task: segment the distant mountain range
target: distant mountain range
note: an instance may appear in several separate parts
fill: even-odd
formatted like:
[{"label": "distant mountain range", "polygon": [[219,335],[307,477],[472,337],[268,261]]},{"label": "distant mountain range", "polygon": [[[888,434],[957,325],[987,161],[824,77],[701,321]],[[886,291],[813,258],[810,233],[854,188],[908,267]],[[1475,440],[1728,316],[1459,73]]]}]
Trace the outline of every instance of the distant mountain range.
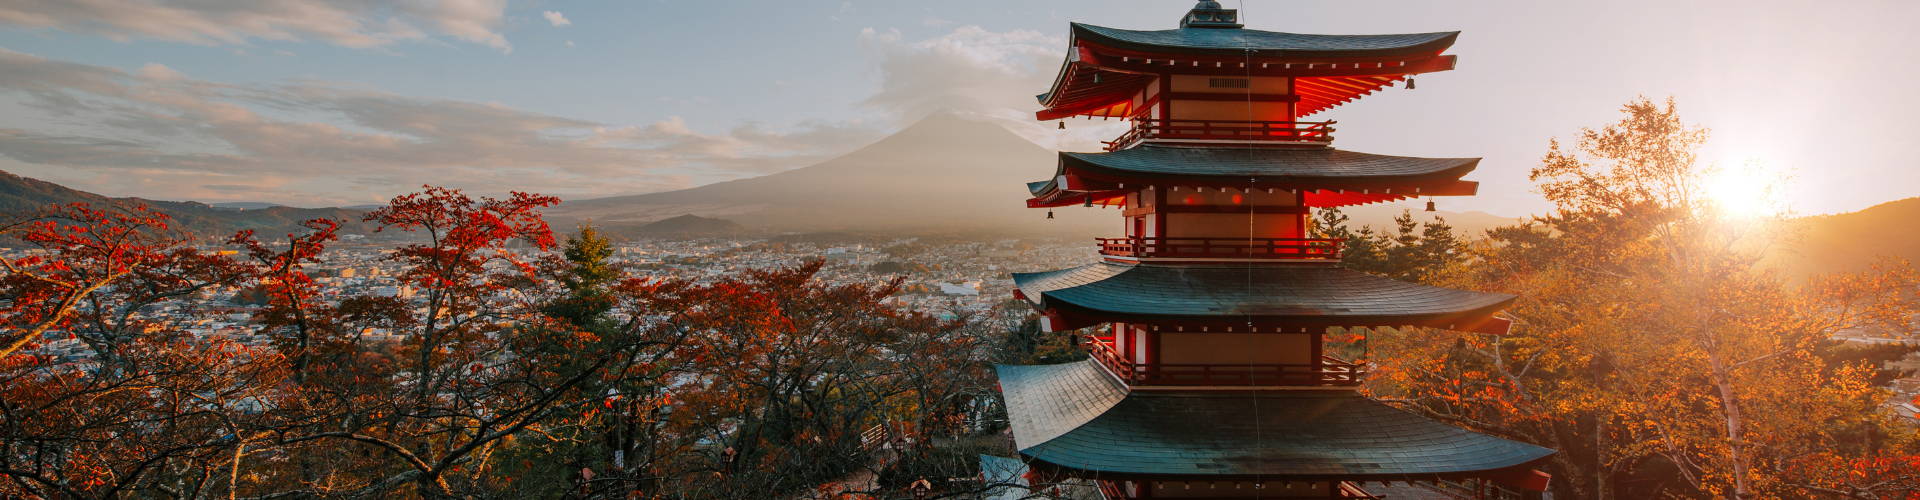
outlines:
[{"label": "distant mountain range", "polygon": [[1801,277],[1838,272],[1848,272],[1864,270],[1883,258],[1899,258],[1920,264],[1920,231],[1912,230],[1916,221],[1920,221],[1920,197],[1882,203],[1859,211],[1839,214],[1802,217],[1791,220],[1787,229],[1785,241],[1766,251],[1765,263],[1787,271],[1790,275]]},{"label": "distant mountain range", "polygon": [[[1044,210],[1026,208],[1024,183],[1051,175],[1057,155],[992,123],[937,113],[901,131],[855,151],[821,163],[774,174],[661,193],[567,201],[545,212],[555,230],[565,232],[586,221],[620,237],[680,237],[803,233],[949,235],[1003,237],[1073,237],[1110,236],[1120,230],[1115,210],[1061,207],[1050,220]],[[1790,229],[1800,237],[1768,250],[1768,261],[1797,275],[1863,268],[1882,254],[1920,260],[1920,231],[1901,230],[1920,218],[1920,197],[1882,204],[1858,212],[1792,219]],[[371,206],[336,208],[292,208],[267,202],[203,203],[111,198],[0,172],[0,213],[24,213],[52,203],[83,201],[92,203],[141,202],[175,216],[183,229],[197,234],[223,237],[240,228],[272,234],[295,230],[299,221],[323,217],[348,221],[343,232],[367,234],[372,229],[358,220]],[[1420,222],[1438,215],[1466,235],[1477,236],[1488,228],[1515,223],[1518,219],[1477,212],[1414,212]],[[1347,207],[1353,224],[1389,229],[1393,218],[1411,205],[1402,203]]]},{"label": "distant mountain range", "polygon": [[[1050,211],[1026,208],[1024,183],[1049,176],[1057,155],[993,123],[938,113],[868,146],[821,163],[774,174],[667,192],[569,201],[545,211],[554,228],[563,232],[588,221],[619,237],[654,237],[825,232],[1089,237],[1111,233],[1119,227],[1113,210],[1068,207]],[[185,230],[204,235],[224,235],[241,228],[270,233],[294,230],[299,221],[323,216],[347,221],[349,232],[370,232],[358,219],[377,205],[325,208],[294,208],[267,202],[227,202],[210,204],[107,197],[75,190],[42,181],[0,173],[0,211],[22,211],[70,201],[146,203],[175,216]],[[1482,213],[1416,212],[1421,221],[1438,214],[1460,229],[1473,234],[1514,220]],[[1388,204],[1348,208],[1355,223],[1389,227],[1402,208]]]},{"label": "distant mountain range", "polygon": [[239,210],[249,210],[262,209],[283,206],[279,204],[266,202],[218,202],[209,204],[209,205],[215,208]]},{"label": "distant mountain range", "polygon": [[[1119,228],[1116,211],[1070,207],[1054,210],[1054,219],[1046,218],[1047,211],[1026,208],[1024,183],[1051,176],[1058,155],[992,123],[941,112],[873,144],[822,163],[775,174],[667,192],[569,201],[547,212],[558,228],[589,220],[618,234],[631,234],[641,224],[681,215],[722,217],[741,222],[748,231],[775,232],[846,231],[908,233],[993,233],[1009,235],[1108,236]],[[1437,214],[1462,231],[1476,235],[1488,228],[1514,223],[1516,219],[1477,212],[1414,212],[1423,223]],[[1380,204],[1346,208],[1354,224],[1390,227],[1406,205]]]},{"label": "distant mountain range", "polygon": [[1054,220],[1047,220],[1045,211],[1026,208],[1024,182],[1048,178],[1056,155],[996,125],[948,114],[935,114],[875,143],[822,163],[764,176],[730,181],[670,192],[568,201],[546,213],[558,223],[589,220],[616,231],[684,214],[735,220],[750,230],[768,232],[844,231],[925,233],[929,232],[984,231],[1021,235],[1071,230],[1088,234],[1096,227],[1118,226],[1113,213],[1096,210],[1059,210]]},{"label": "distant mountain range", "polygon": [[50,205],[80,202],[101,206],[144,204],[173,218],[173,228],[194,235],[212,238],[224,238],[239,230],[252,229],[265,238],[298,231],[300,222],[317,218],[330,218],[344,221],[342,232],[366,234],[372,227],[360,222],[362,211],[337,208],[297,208],[274,205],[257,208],[222,207],[196,202],[162,201],[137,198],[114,198],[72,189],[52,183],[0,171],[0,214],[29,214]]}]

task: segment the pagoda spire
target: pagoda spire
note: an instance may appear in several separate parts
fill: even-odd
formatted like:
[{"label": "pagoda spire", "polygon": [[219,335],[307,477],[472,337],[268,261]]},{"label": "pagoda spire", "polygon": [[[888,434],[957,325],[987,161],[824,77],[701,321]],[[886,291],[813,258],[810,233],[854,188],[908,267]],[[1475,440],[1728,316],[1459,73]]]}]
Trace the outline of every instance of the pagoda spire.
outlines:
[{"label": "pagoda spire", "polygon": [[1237,20],[1237,9],[1224,9],[1219,2],[1212,0],[1202,0],[1181,19],[1180,26],[1184,28],[1219,28],[1236,29],[1244,27]]}]

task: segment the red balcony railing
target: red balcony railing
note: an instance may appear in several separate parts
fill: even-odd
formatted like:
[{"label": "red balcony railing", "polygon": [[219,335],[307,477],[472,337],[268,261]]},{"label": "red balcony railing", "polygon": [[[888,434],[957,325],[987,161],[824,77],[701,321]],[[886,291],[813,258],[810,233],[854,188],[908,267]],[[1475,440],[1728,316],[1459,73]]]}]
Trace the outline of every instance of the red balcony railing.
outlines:
[{"label": "red balcony railing", "polygon": [[1136,237],[1132,238],[1097,238],[1102,255],[1148,258],[1208,258],[1317,260],[1336,261],[1340,259],[1343,240],[1315,238],[1188,238]]},{"label": "red balcony railing", "polygon": [[1113,141],[1105,142],[1108,151],[1123,149],[1147,140],[1230,141],[1254,141],[1280,143],[1324,144],[1332,142],[1333,122],[1198,120],[1177,120],[1135,119],[1128,131]]},{"label": "red balcony railing", "polygon": [[1134,385],[1202,386],[1352,386],[1360,384],[1367,372],[1364,366],[1323,355],[1319,364],[1155,364],[1135,363],[1127,359],[1106,342],[1098,339],[1088,339],[1085,343],[1092,357],[1122,379]]}]

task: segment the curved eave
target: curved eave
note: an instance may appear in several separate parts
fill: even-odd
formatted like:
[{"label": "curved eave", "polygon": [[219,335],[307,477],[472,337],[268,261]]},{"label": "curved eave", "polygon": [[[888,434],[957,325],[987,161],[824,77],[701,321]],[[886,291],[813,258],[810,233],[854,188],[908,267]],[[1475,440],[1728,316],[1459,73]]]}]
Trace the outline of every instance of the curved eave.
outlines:
[{"label": "curved eave", "polygon": [[1117,188],[1089,191],[1082,188],[1066,186],[1061,176],[1051,180],[1026,183],[1030,197],[1027,201],[1028,208],[1048,208],[1080,205],[1085,206],[1124,206],[1126,191]]},{"label": "curved eave", "polygon": [[1244,57],[1248,56],[1275,59],[1359,58],[1409,57],[1440,53],[1455,43],[1460,32],[1443,32],[1372,35],[1331,35],[1303,34],[1243,29],[1189,28],[1162,30],[1128,30],[1071,22],[1071,37],[1075,40],[1145,53]]},{"label": "curved eave", "polygon": [[1341,206],[1396,200],[1417,196],[1465,196],[1477,193],[1477,183],[1459,179],[1477,168],[1480,158],[1423,158],[1368,154],[1324,148],[1219,148],[1145,145],[1109,153],[1060,153],[1054,178],[1029,184],[1029,207],[1049,207],[1083,203],[1089,194],[1099,201],[1129,187],[1136,189],[1145,185],[1214,187],[1241,189],[1284,189],[1306,193],[1305,205],[1314,207]]},{"label": "curved eave", "polygon": [[1197,28],[1151,31],[1125,30],[1073,23],[1068,53],[1048,92],[1036,96],[1043,109],[1035,113],[1038,120],[1050,120],[1078,116],[1127,117],[1137,112],[1131,97],[1159,75],[1165,73],[1234,76],[1259,75],[1296,77],[1294,92],[1300,97],[1295,110],[1300,117],[1313,115],[1385,88],[1410,75],[1454,69],[1456,57],[1442,54],[1457,38],[1459,32],[1446,32],[1382,35],[1311,35],[1240,29]]},{"label": "curved eave", "polygon": [[1477,168],[1480,158],[1427,158],[1380,155],[1325,148],[1237,148],[1158,146],[1144,145],[1119,151],[1103,153],[1060,152],[1057,175],[1075,174],[1090,180],[1162,182],[1175,181],[1244,185],[1250,182],[1265,187],[1296,189],[1348,188],[1353,189],[1407,187],[1441,184],[1459,179]]},{"label": "curved eave", "polygon": [[1043,108],[1035,117],[1040,120],[1051,120],[1080,115],[1116,117],[1131,116],[1134,112],[1131,98],[1158,76],[1099,67],[1095,62],[1098,58],[1088,50],[1070,41],[1070,50],[1047,93],[1037,94],[1036,99]]},{"label": "curved eave", "polygon": [[1056,271],[1012,274],[1017,290],[1032,305],[1055,320],[1055,330],[1080,328],[1107,322],[1174,323],[1198,326],[1256,323],[1270,327],[1395,326],[1411,325],[1469,331],[1503,326],[1493,315],[1511,305],[1515,295],[1458,290],[1409,283],[1328,265],[1286,266],[1260,263],[1187,265],[1124,264],[1104,262]]},{"label": "curved eave", "polygon": [[1391,407],[1349,391],[1171,392],[1129,392],[1090,360],[1056,365],[996,366],[1018,451],[1043,467],[1099,478],[1185,478],[1295,480],[1426,480],[1441,478],[1498,476],[1539,463],[1553,454],[1553,450],[1458,428]]}]

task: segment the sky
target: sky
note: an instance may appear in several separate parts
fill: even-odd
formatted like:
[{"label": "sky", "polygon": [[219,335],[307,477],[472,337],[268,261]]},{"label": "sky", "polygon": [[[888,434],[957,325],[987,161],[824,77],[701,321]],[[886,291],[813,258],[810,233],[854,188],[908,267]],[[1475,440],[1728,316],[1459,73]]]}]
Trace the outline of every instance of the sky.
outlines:
[{"label": "sky", "polygon": [[[1047,147],[1086,150],[1118,133],[1113,124],[1071,122],[1064,133],[1031,117],[1064,52],[1069,21],[1135,29],[1172,29],[1192,0],[539,0],[336,0],[0,0],[0,169],[109,195],[212,202],[264,201],[306,206],[373,204],[428,183],[492,194],[514,189],[581,198],[670,190],[801,167],[856,149],[939,109],[991,119]],[[1910,90],[1920,75],[1911,55],[1920,42],[1920,1],[1664,1],[1553,2],[1519,1],[1225,0],[1250,28],[1307,33],[1464,32],[1451,51],[1461,59],[1455,71],[1420,76],[1416,90],[1390,89],[1310,118],[1339,120],[1336,148],[1386,154],[1481,158],[1479,197],[1446,200],[1446,208],[1516,216],[1548,210],[1526,177],[1550,141],[1618,119],[1620,105],[1637,96],[1677,99],[1683,119],[1714,131],[1705,158],[1735,175],[1785,179],[1772,195],[1797,215],[1843,212],[1920,194],[1920,165],[1906,149],[1920,133],[1920,94]]]}]

